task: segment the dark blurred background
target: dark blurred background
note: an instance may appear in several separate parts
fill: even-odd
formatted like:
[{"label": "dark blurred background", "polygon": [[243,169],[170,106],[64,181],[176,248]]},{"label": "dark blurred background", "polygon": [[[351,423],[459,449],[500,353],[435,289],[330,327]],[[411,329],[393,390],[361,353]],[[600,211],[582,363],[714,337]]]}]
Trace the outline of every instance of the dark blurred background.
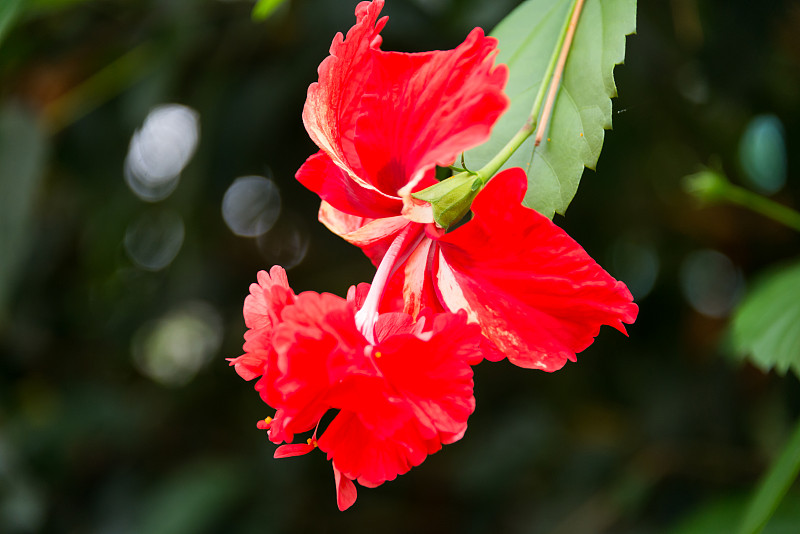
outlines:
[{"label": "dark blurred background", "polygon": [[[626,64],[616,69],[615,129],[608,133],[597,171],[587,171],[566,218],[555,219],[614,275],[628,283],[642,311],[628,338],[606,328],[579,360],[553,375],[485,362],[476,369],[477,408],[466,436],[405,475],[376,489],[361,489],[354,508],[338,512],[331,469],[323,454],[274,461],[274,447],[254,423],[272,412],[223,360],[241,354],[243,300],[258,270],[282,263],[294,289],[345,293],[348,286],[371,278],[375,270],[361,254],[315,221],[319,199],[294,181],[294,172],[315,149],[300,121],[305,92],[335,35],[353,25],[355,0],[291,0],[266,21],[251,21],[252,2],[233,0],[0,0],[3,39],[0,45],[0,533],[97,533],[441,532],[580,533],[730,532],[758,478],[779,450],[800,410],[798,379],[763,373],[726,355],[728,317],[759,271],[798,255],[798,234],[733,206],[700,207],[681,190],[681,178],[707,164],[721,165],[734,182],[768,193],[781,203],[800,208],[797,149],[800,135],[800,3],[696,0],[641,1],[636,36],[629,37]],[[476,25],[489,30],[519,2],[515,0],[387,0],[384,49],[406,51],[452,48]],[[800,492],[789,494],[767,532],[800,533]],[[764,183],[747,183],[749,159],[760,158],[774,171]]]}]

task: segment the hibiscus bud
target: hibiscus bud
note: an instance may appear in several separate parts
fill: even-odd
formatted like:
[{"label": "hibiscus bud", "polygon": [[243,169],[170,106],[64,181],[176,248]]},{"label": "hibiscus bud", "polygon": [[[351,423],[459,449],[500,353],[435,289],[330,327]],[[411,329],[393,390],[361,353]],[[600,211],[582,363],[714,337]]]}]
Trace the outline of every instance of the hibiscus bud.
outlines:
[{"label": "hibiscus bud", "polygon": [[412,194],[413,197],[430,203],[433,209],[433,217],[437,224],[445,229],[462,219],[470,209],[473,200],[484,185],[478,176],[469,172],[462,172],[432,186]]}]

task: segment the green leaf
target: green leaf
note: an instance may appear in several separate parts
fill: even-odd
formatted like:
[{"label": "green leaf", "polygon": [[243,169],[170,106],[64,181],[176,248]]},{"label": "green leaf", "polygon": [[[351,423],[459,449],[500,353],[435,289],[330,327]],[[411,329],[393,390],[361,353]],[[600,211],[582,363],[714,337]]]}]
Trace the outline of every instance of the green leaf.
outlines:
[{"label": "green leaf", "polygon": [[774,368],[778,373],[783,374],[790,368],[800,378],[800,262],[767,275],[745,298],[735,312],[732,323],[732,340],[734,349],[740,356],[748,356],[750,361],[762,370],[767,371]]},{"label": "green leaf", "polygon": [[[673,527],[667,530],[670,534],[728,534],[735,533],[741,527],[742,511],[748,503],[744,495],[737,495],[717,497],[693,510]],[[800,495],[795,492],[785,498],[764,530],[763,534],[797,534],[797,525],[800,521],[800,507],[795,505]]]},{"label": "green leaf", "polygon": [[[584,167],[595,168],[602,148],[605,130],[612,127],[612,98],[617,95],[613,74],[614,66],[624,61],[626,36],[635,31],[636,13],[636,0],[586,0],[574,38],[548,129],[541,145],[534,148],[534,138],[530,138],[512,155],[503,168],[522,167],[528,174],[529,188],[524,203],[551,218],[555,212],[564,213],[576,192]],[[506,91],[511,100],[510,108],[497,123],[490,139],[486,144],[467,152],[467,162],[470,168],[481,168],[507,143],[526,121],[541,83],[550,83],[543,78],[562,28],[571,11],[573,0],[528,0],[506,17],[491,34],[499,40],[499,52],[496,62],[508,64],[510,76]]]},{"label": "green leaf", "polygon": [[29,252],[33,236],[34,204],[44,172],[47,152],[47,140],[34,115],[20,107],[8,103],[0,111],[0,193],[0,266],[0,324],[3,322],[7,304]]},{"label": "green leaf", "polygon": [[97,0],[27,0],[31,10],[37,13],[59,10],[75,6],[76,5],[99,1]]},{"label": "green leaf", "polygon": [[240,497],[242,492],[241,471],[237,466],[217,460],[208,459],[185,465],[178,471],[165,478],[161,484],[152,490],[142,507],[140,523],[135,532],[146,532],[150,534],[191,534],[215,531],[226,531],[213,528],[221,525],[222,519]]},{"label": "green leaf", "polygon": [[0,45],[9,30],[10,30],[19,14],[24,3],[24,0],[3,0],[0,4]]},{"label": "green leaf", "polygon": [[263,21],[270,17],[276,9],[286,2],[286,0],[258,0],[252,11],[251,17],[255,21]]},{"label": "green leaf", "polygon": [[788,491],[800,471],[800,419],[797,425],[781,454],[771,467],[769,471],[761,482],[748,506],[738,534],[757,534],[762,531]]}]

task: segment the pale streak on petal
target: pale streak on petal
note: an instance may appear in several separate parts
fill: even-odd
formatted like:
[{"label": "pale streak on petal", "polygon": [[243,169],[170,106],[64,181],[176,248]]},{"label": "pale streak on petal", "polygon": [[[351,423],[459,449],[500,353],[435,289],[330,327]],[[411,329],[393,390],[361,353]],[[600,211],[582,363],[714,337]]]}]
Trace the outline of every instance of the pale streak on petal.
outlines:
[{"label": "pale streak on petal", "polygon": [[422,294],[424,290],[424,286],[429,250],[433,243],[431,239],[425,237],[408,258],[404,268],[404,281],[403,294],[405,306],[403,311],[416,318],[422,307]]},{"label": "pale streak on petal", "polygon": [[352,244],[361,247],[368,246],[399,231],[410,222],[403,216],[388,217],[381,219],[372,219],[346,214],[323,201],[320,207],[319,220],[330,230]]},{"label": "pale streak on petal", "polygon": [[442,299],[447,307],[454,313],[462,309],[467,312],[468,322],[473,323],[480,323],[477,312],[474,308],[471,307],[465,296],[443,254],[439,250],[439,261],[437,277],[437,284]]},{"label": "pale streak on petal", "polygon": [[421,169],[414,174],[409,182],[398,191],[398,195],[402,198],[403,203],[402,214],[407,219],[417,223],[426,224],[434,222],[432,207],[430,203],[415,198],[410,195],[414,189],[426,175],[425,169]]},{"label": "pale streak on petal", "polygon": [[[498,344],[498,346],[514,346],[518,347],[523,345],[522,340],[513,332],[508,330],[497,325],[491,316],[496,313],[486,302],[481,308],[484,318],[482,322],[476,309],[471,306],[455,277],[451,267],[447,263],[444,255],[440,250],[437,278],[437,287],[441,298],[447,308],[454,313],[460,310],[466,310],[469,323],[477,323],[486,337],[496,342],[500,341],[503,345]],[[533,362],[532,367],[544,369],[547,367],[542,361]]]}]

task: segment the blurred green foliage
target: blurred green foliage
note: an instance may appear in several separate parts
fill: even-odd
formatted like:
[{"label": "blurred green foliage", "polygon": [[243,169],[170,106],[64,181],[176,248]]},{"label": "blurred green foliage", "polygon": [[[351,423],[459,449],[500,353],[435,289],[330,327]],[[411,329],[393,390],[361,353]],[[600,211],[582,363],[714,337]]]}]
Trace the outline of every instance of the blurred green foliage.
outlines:
[{"label": "blurred green foliage", "polygon": [[[797,141],[800,131],[800,8],[790,0],[755,5],[747,1],[687,0],[639,3],[636,36],[628,38],[625,65],[614,70],[619,95],[596,172],[587,171],[566,218],[555,219],[614,275],[629,279],[642,311],[628,338],[608,330],[572,364],[552,375],[487,363],[476,367],[477,408],[465,437],[398,479],[375,489],[361,489],[356,507],[343,514],[336,509],[332,472],[322,455],[274,461],[274,448],[254,423],[272,412],[223,360],[241,354],[241,305],[256,272],[279,261],[296,265],[288,273],[294,289],[344,293],[350,284],[371,279],[374,269],[358,250],[332,235],[315,220],[319,201],[292,178],[300,165],[314,150],[300,119],[306,91],[336,32],[351,27],[356,0],[294,0],[263,22],[252,22],[253,2],[233,0],[86,0],[30,2],[4,27],[10,3],[0,1],[0,142],[0,261],[5,313],[0,318],[0,532],[374,532],[645,533],[670,532],[710,509],[716,525],[737,525],[744,501],[786,441],[800,410],[798,380],[791,373],[782,378],[720,356],[730,308],[716,306],[713,317],[691,307],[703,299],[726,303],[738,286],[684,284],[686,258],[727,257],[736,285],[775,263],[798,257],[799,234],[740,208],[720,205],[699,209],[681,189],[681,179],[715,154],[724,162],[739,162],[740,139],[754,117],[766,114],[779,118],[786,145],[786,184],[772,199],[796,209],[800,201]],[[387,0],[384,49],[414,51],[455,47],[476,24],[489,30],[519,3],[515,0]],[[198,143],[173,183],[149,174],[145,185],[176,187],[163,201],[142,201],[127,184],[133,140],[157,105],[185,105],[199,115]],[[268,177],[280,192],[280,214],[272,230],[251,239],[234,235],[221,214],[223,197],[236,178],[251,175]],[[164,211],[176,215],[185,232],[170,265],[157,271],[143,268],[125,241],[139,221]],[[151,336],[184,377],[166,381],[134,354]],[[201,352],[163,341],[174,317],[191,318],[191,332],[209,332]],[[767,529],[797,525],[795,486]],[[722,165],[734,184],[747,180],[737,165]],[[698,264],[712,280],[721,263]]]},{"label": "blurred green foliage", "polygon": [[24,0],[6,0],[0,7],[0,44],[1,44],[6,34],[13,25],[22,9]]},{"label": "blurred green foliage", "polygon": [[737,353],[742,356],[750,356],[750,361],[765,372],[774,369],[781,375],[790,369],[800,378],[800,265],[795,263],[764,276],[742,303],[732,322],[732,343]]},{"label": "blurred green foliage", "polygon": [[252,18],[256,21],[261,21],[266,19],[272,15],[275,11],[277,9],[287,1],[285,0],[257,0],[252,12]]}]

